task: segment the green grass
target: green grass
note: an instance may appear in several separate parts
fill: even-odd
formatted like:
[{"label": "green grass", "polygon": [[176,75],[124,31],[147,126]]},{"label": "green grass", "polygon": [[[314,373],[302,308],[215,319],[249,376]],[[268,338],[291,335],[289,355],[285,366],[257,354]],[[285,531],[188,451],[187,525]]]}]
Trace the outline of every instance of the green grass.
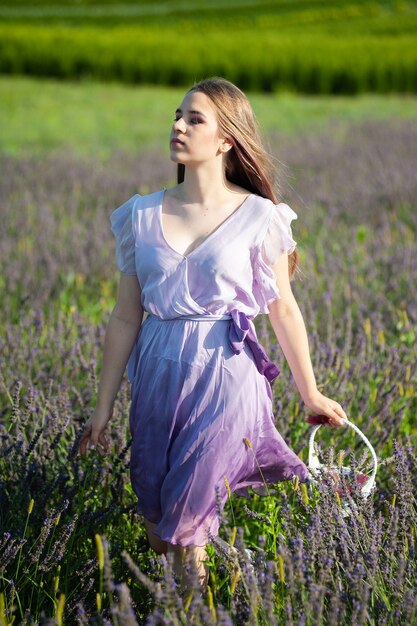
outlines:
[{"label": "green grass", "polygon": [[[139,87],[91,82],[62,82],[53,80],[0,77],[0,116],[3,121],[0,137],[0,151],[18,156],[29,154],[44,154],[51,151],[68,150],[83,156],[104,159],[117,150],[139,153],[145,150],[165,151],[173,112],[183,97],[184,89],[145,86]],[[337,120],[347,127],[352,121],[357,122],[367,119],[411,118],[417,121],[417,97],[365,95],[354,97],[304,96],[248,93],[250,99],[265,135],[293,136],[322,130]]]}]

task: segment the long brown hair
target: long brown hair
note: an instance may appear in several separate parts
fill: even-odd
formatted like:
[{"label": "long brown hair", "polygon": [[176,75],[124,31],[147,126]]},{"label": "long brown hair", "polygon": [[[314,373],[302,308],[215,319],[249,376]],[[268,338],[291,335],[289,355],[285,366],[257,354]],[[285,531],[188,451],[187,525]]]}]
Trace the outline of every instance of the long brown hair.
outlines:
[{"label": "long brown hair", "polygon": [[[231,182],[246,189],[250,192],[271,200],[275,204],[279,203],[275,192],[275,169],[270,156],[265,149],[260,136],[256,119],[251,106],[245,94],[234,84],[221,77],[212,77],[196,83],[187,93],[195,91],[202,92],[209,98],[216,108],[218,122],[221,133],[232,141],[233,147],[227,152],[226,171],[226,178]],[[297,249],[289,255],[289,277],[293,277],[298,266],[299,256]],[[185,164],[177,164],[177,180],[179,184],[184,181],[185,171]]]}]

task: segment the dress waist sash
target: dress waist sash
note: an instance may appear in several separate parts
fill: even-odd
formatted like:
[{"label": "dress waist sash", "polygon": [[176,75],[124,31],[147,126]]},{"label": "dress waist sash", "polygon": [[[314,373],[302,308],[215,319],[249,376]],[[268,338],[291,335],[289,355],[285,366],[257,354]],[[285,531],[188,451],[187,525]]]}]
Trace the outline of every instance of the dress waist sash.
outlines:
[{"label": "dress waist sash", "polygon": [[160,321],[176,321],[180,320],[201,322],[208,321],[229,321],[228,339],[232,350],[235,354],[240,354],[246,344],[252,353],[256,367],[260,373],[266,377],[270,383],[280,374],[280,370],[269,358],[264,348],[259,342],[257,338],[256,331],[253,321],[243,312],[233,309],[229,315],[200,315],[180,316],[175,318],[165,319],[150,315]]}]

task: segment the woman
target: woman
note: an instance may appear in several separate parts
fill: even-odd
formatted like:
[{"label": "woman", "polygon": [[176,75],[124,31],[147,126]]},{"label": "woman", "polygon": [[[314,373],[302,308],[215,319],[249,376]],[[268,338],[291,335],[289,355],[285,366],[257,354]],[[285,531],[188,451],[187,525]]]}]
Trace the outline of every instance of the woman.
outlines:
[{"label": "woman", "polygon": [[118,265],[121,273],[117,303],[111,315],[105,339],[102,371],[96,409],[86,425],[79,445],[82,453],[96,446],[101,454],[109,448],[105,432],[126,364],[132,385],[130,424],[133,439],[130,468],[132,484],[138,498],[138,513],[143,514],[150,544],[158,553],[173,552],[174,570],[181,575],[184,559],[196,565],[202,585],[207,580],[205,547],[210,537],[218,534],[217,499],[224,505],[228,490],[244,495],[248,486],[262,487],[264,481],[273,482],[298,476],[302,482],[308,478],[308,469],[288,447],[274,427],[270,382],[279,372],[258,343],[252,319],[259,313],[268,313],[274,331],[288,362],[303,402],[312,412],[328,416],[330,425],[339,426],[347,416],[339,404],[318,391],[311,363],[305,325],[289,284],[297,264],[296,242],[292,238],[290,223],[297,216],[287,205],[277,202],[272,186],[271,169],[257,131],[254,116],[246,96],[234,85],[220,77],[202,81],[189,90],[177,110],[171,131],[170,158],[178,164],[178,185],[144,196],[135,195],[112,213],[112,229],[116,237]]}]

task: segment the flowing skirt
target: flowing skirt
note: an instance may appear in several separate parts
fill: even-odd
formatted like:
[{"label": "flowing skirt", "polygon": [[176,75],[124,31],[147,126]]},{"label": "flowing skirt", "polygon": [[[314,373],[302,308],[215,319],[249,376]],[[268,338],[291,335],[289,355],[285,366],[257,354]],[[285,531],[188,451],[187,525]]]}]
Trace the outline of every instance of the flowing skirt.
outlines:
[{"label": "flowing skirt", "polygon": [[309,471],[299,458],[287,445],[275,427],[272,409],[272,394],[269,382],[257,369],[251,350],[246,345],[239,355],[234,352],[229,341],[229,320],[214,320],[195,321],[188,319],[162,320],[150,314],[141,327],[130,368],[132,395],[130,426],[132,437],[130,471],[132,486],[138,499],[137,511],[147,519],[157,524],[155,532],[162,540],[185,547],[192,545],[202,546],[207,544],[210,536],[218,534],[219,514],[227,499],[229,490],[245,496],[248,486],[263,487],[264,481],[274,483],[297,476],[304,481]]}]

